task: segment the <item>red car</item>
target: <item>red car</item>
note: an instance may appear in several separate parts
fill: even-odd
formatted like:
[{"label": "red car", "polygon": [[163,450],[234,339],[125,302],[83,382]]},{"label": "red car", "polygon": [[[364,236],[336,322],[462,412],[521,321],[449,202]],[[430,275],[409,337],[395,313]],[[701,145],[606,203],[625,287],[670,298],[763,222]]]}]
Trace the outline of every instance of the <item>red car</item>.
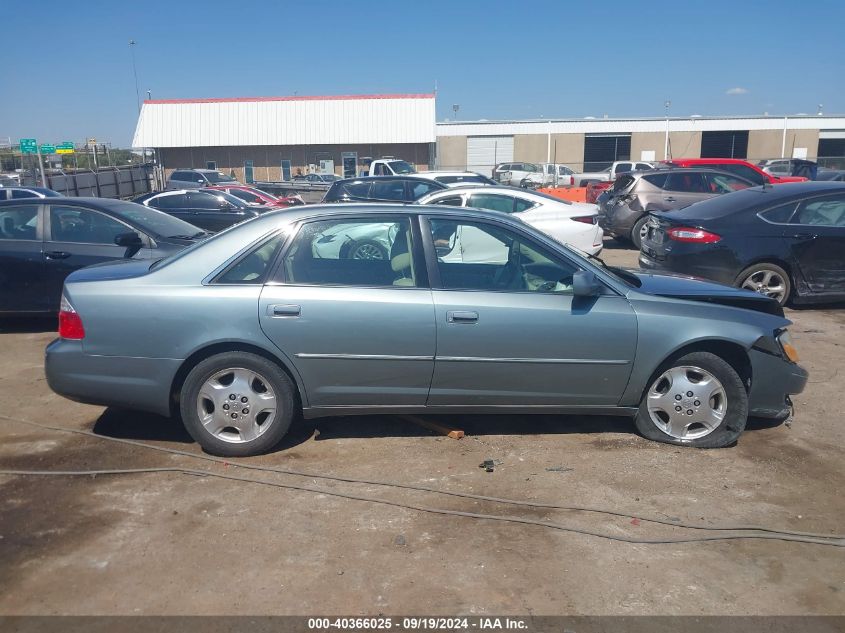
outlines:
[{"label": "red car", "polygon": [[588,183],[586,187],[586,202],[589,203],[595,204],[598,198],[603,192],[611,187],[615,183],[612,181],[599,181]]},{"label": "red car", "polygon": [[790,176],[777,177],[762,171],[759,167],[741,159],[719,158],[699,158],[697,159],[676,159],[660,162],[667,165],[679,167],[695,167],[704,166],[713,167],[737,175],[753,182],[757,185],[807,181],[807,178]]},{"label": "red car", "polygon": [[220,190],[241,199],[251,205],[258,206],[263,206],[269,208],[283,208],[305,204],[299,195],[291,195],[283,197],[276,197],[256,188],[243,185],[216,185],[205,187],[205,189],[212,190]]}]

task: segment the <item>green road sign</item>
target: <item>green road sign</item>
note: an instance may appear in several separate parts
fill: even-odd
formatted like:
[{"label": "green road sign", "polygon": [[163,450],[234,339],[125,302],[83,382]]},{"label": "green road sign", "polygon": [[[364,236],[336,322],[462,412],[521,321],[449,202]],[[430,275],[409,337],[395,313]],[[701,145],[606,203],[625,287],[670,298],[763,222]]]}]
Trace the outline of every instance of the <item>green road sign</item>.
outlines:
[{"label": "green road sign", "polygon": [[56,146],[56,154],[74,154],[74,144],[71,142],[62,142]]},{"label": "green road sign", "polygon": [[47,144],[43,144],[40,146],[40,150],[41,154],[54,154],[56,151],[56,147],[55,145]]},{"label": "green road sign", "polygon": [[20,145],[20,150],[22,154],[33,154],[37,153],[37,144],[36,139],[32,138],[28,138],[26,139],[20,139],[19,143]]}]

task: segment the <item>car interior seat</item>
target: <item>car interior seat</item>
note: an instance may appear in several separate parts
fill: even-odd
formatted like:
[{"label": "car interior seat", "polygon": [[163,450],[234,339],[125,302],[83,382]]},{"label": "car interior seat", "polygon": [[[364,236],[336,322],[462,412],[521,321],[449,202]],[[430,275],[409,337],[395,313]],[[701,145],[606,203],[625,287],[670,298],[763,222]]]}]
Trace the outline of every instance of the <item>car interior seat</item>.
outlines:
[{"label": "car interior seat", "polygon": [[394,286],[415,286],[413,266],[413,259],[409,247],[409,237],[410,227],[407,227],[404,231],[400,229],[391,247],[390,258],[392,271],[398,275],[393,282]]}]

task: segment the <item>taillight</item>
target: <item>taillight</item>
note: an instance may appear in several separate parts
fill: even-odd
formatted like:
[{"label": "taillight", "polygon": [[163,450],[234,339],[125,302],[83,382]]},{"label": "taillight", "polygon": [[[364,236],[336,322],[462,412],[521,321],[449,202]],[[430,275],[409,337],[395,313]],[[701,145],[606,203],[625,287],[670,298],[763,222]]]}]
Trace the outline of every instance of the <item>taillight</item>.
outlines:
[{"label": "taillight", "polygon": [[59,314],[59,322],[58,333],[61,338],[75,340],[82,340],[85,336],[85,332],[82,321],[79,315],[64,295],[62,295]]},{"label": "taillight", "polygon": [[584,223],[593,225],[597,224],[598,220],[598,215],[590,215],[588,216],[582,216],[574,217],[570,218],[571,220]]},{"label": "taillight", "polygon": [[714,243],[721,240],[720,236],[702,229],[687,227],[675,227],[667,230],[666,233],[670,239],[681,242],[704,243]]}]

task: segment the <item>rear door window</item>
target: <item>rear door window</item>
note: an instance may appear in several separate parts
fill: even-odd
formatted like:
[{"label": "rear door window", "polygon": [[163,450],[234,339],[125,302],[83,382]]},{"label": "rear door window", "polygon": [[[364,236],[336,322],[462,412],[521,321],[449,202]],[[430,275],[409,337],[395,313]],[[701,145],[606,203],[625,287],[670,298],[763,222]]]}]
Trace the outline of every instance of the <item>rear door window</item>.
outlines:
[{"label": "rear door window", "polygon": [[805,225],[845,227],[845,195],[838,195],[821,199],[817,199],[803,202],[799,207],[797,213],[793,219],[794,223]]},{"label": "rear door window", "polygon": [[726,174],[711,173],[706,175],[707,182],[711,193],[722,194],[740,190],[750,187],[749,183],[736,177]]},{"label": "rear door window", "polygon": [[32,205],[3,207],[0,211],[0,239],[7,240],[35,240],[37,235],[37,223],[38,205]]},{"label": "rear door window", "polygon": [[695,172],[689,172],[682,170],[668,174],[664,188],[665,190],[670,191],[688,193],[706,193],[708,189],[704,179],[703,174]]},{"label": "rear door window", "polygon": [[405,202],[405,183],[401,181],[386,179],[383,181],[374,182],[371,191],[371,197],[375,199]]},{"label": "rear door window", "polygon": [[616,169],[616,173],[619,173],[628,172],[632,170],[632,163],[626,163],[628,162],[624,163],[618,163]]},{"label": "rear door window", "polygon": [[433,183],[423,182],[408,182],[410,200],[416,200],[432,191],[442,189]]},{"label": "rear door window", "polygon": [[186,194],[174,194],[172,195],[166,195],[155,197],[149,200],[149,206],[161,209],[169,209],[182,208],[186,206],[187,197]]},{"label": "rear door window", "polygon": [[506,213],[513,213],[514,209],[514,198],[512,197],[499,194],[473,194],[470,198],[468,206],[480,209],[498,211]]}]

